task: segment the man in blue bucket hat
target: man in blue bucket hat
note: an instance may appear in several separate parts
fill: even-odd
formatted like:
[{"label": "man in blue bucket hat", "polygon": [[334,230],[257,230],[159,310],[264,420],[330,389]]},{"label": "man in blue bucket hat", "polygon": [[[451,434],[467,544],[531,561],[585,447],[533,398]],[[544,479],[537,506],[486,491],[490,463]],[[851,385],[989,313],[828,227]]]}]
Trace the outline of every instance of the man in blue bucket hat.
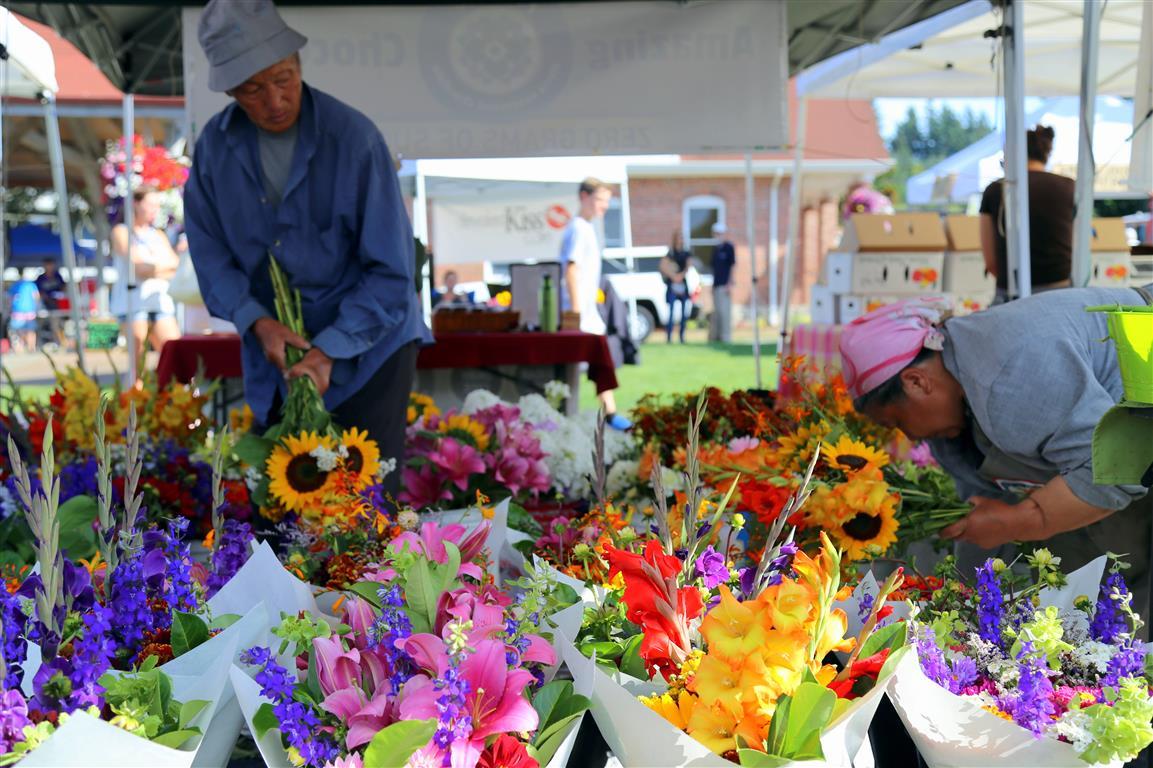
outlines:
[{"label": "man in blue bucket hat", "polygon": [[[362,113],[303,82],[299,52],[308,40],[285,23],[270,0],[211,0],[201,15],[197,36],[209,62],[208,84],[211,90],[227,93],[234,101],[203,126],[184,198],[190,249],[205,303],[212,314],[232,322],[242,336],[245,396],[260,423],[276,421],[288,379],[311,376],[338,425],[363,428],[380,446],[383,461],[402,463],[406,410],[419,343],[430,340],[414,290],[413,238],[390,152],[379,130]],[[301,296],[308,342],[275,319],[269,257],[275,258]],[[308,351],[299,363],[287,368],[284,350],[290,346]],[[398,490],[399,470],[386,477],[385,490]]]}]

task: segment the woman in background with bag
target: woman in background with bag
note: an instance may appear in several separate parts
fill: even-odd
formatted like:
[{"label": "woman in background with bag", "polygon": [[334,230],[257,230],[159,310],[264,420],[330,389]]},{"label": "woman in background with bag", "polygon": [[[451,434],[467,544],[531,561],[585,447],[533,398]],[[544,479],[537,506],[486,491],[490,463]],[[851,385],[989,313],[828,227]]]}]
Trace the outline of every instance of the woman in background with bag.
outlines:
[{"label": "woman in background with bag", "polygon": [[685,344],[685,330],[688,317],[691,310],[691,298],[687,279],[691,265],[691,253],[684,249],[682,236],[680,230],[674,230],[667,254],[660,261],[660,271],[666,285],[666,298],[669,308],[669,316],[666,325],[667,342],[671,344],[676,307],[680,306],[679,329],[679,342]]},{"label": "woman in background with bag", "polygon": [[[166,342],[181,336],[177,322],[175,302],[169,294],[169,282],[177,272],[180,261],[165,233],[154,225],[160,210],[160,202],[156,190],[146,185],[134,190],[134,230],[130,236],[125,224],[116,225],[111,232],[111,245],[120,277],[112,289],[111,308],[123,325],[131,353],[136,355],[138,372],[144,370],[144,345],[146,337],[158,352]],[[135,269],[136,287],[130,290],[128,283],[128,261],[129,257]],[[133,313],[129,317],[129,304]]]}]

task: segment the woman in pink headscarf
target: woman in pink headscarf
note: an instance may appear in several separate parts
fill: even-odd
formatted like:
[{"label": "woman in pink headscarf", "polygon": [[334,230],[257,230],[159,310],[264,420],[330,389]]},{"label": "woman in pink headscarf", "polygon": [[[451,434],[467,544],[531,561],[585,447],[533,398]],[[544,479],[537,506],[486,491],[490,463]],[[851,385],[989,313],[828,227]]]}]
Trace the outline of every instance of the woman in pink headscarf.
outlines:
[{"label": "woman in pink headscarf", "polygon": [[1127,554],[1135,610],[1148,616],[1151,537],[1153,466],[1139,485],[1098,485],[1093,482],[1092,436],[1097,423],[1124,395],[1114,346],[1101,341],[1108,335],[1103,314],[1084,312],[1088,305],[1153,303],[1146,289],[1087,288],[1045,293],[969,316],[946,319],[942,300],[910,300],[879,309],[846,326],[840,343],[845,376],[857,410],[884,425],[899,428],[911,438],[927,440],[937,460],[955,479],[959,493],[973,504],[971,514],[943,531],[941,536],[974,546],[958,548],[959,559],[978,563],[990,549],[1018,541],[1042,542],[1063,559],[1062,567],[1069,571],[1109,551]]}]

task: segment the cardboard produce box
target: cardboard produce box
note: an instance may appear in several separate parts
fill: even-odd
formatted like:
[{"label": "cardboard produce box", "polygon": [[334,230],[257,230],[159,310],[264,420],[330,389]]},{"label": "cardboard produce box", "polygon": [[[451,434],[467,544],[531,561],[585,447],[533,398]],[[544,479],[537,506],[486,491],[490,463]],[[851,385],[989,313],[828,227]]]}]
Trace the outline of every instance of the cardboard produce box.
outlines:
[{"label": "cardboard produce box", "polygon": [[842,295],[837,297],[837,316],[839,324],[848,324],[857,318],[883,306],[899,301],[901,297],[893,296],[872,296]]},{"label": "cardboard produce box", "polygon": [[986,268],[980,242],[980,222],[978,216],[950,215],[945,218],[947,249],[944,257],[943,290],[962,296],[987,297],[986,304],[995,295],[996,279]]},{"label": "cardboard produce box", "polygon": [[1099,287],[1125,287],[1129,285],[1132,272],[1130,250],[1123,220],[1119,218],[1094,218],[1092,224],[1092,238],[1090,244],[1091,267],[1089,285]]},{"label": "cardboard produce box", "polygon": [[828,286],[819,284],[811,287],[810,292],[810,321],[815,324],[832,325],[837,323],[837,315],[836,296]]},{"label": "cardboard produce box", "polygon": [[941,292],[945,250],[947,243],[939,215],[931,213],[888,214],[855,214],[847,224],[839,251],[828,254],[826,265],[827,285],[836,294],[877,295],[911,295]]}]

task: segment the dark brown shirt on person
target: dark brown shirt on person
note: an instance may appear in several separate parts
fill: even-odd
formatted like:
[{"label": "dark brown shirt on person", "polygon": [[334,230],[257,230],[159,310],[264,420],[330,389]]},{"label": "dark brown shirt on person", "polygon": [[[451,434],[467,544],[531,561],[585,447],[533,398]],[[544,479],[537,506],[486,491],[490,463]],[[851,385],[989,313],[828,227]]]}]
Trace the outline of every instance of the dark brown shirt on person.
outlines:
[{"label": "dark brown shirt on person", "polygon": [[[1075,183],[1073,179],[1043,171],[1031,171],[1029,175],[1029,216],[1031,263],[1031,282],[1033,286],[1044,286],[1070,279],[1072,263],[1072,250],[1075,203]],[[1006,235],[1013,224],[1004,220],[1003,183],[999,180],[989,185],[984,192],[979,212],[993,216],[996,245],[997,275],[997,289],[1003,292],[1008,290]]]}]

